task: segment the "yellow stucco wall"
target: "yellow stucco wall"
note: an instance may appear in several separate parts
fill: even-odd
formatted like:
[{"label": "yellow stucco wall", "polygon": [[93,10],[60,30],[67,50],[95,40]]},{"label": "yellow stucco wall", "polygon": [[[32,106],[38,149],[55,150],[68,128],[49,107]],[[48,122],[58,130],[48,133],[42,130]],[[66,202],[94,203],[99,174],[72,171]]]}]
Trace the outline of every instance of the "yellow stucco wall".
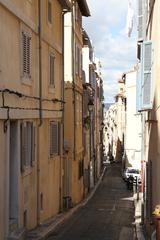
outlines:
[{"label": "yellow stucco wall", "polygon": [[[7,88],[31,96],[39,97],[39,62],[38,58],[39,54],[38,35],[38,0],[14,0],[12,1],[1,1],[0,6],[0,89]],[[48,154],[49,144],[49,121],[53,120],[61,122],[62,114],[60,111],[56,112],[43,111],[43,123],[39,130],[39,110],[27,111],[16,109],[11,109],[9,119],[21,119],[34,121],[36,128],[36,162],[29,173],[21,174],[19,181],[20,181],[19,195],[20,199],[19,227],[24,226],[24,211],[27,211],[27,228],[30,229],[34,228],[38,222],[42,222],[58,213],[60,207],[61,169],[62,160],[60,156],[50,159]],[[52,99],[54,98],[61,99],[62,89],[62,27],[62,10],[58,0],[52,1],[52,25],[47,22],[47,1],[42,1],[42,98]],[[31,45],[32,57],[31,80],[24,82],[21,76],[21,31],[24,28],[31,32],[32,46]],[[0,185],[0,200],[1,204],[0,225],[0,239],[3,239],[5,227],[3,226],[4,220],[7,216],[3,209],[5,209],[6,196],[4,194],[4,174],[6,166],[5,160],[6,156],[5,149],[5,142],[6,134],[3,133],[3,122],[0,120],[0,141],[1,149],[0,164],[1,166],[0,171],[2,171]],[[21,98],[13,94],[5,93],[5,104],[11,107],[39,108],[39,101],[22,97]],[[55,57],[55,88],[49,88],[49,54],[51,51]],[[42,104],[42,108],[59,110],[62,108],[61,103],[56,103],[44,101]],[[43,195],[43,210],[38,210],[38,204],[41,192]],[[8,117],[5,109],[3,115],[0,110],[0,119]],[[0,96],[0,106],[2,106],[2,99]],[[39,161],[39,167],[36,166]]]},{"label": "yellow stucco wall", "polygon": [[[43,196],[43,209],[40,210],[40,222],[42,222],[47,219],[53,216],[57,213],[59,212],[60,195],[59,191],[60,185],[60,167],[61,161],[60,156],[58,156],[50,158],[49,155],[49,123],[50,119],[46,119],[40,129],[39,134],[39,170],[40,168],[39,177],[39,193],[44,195]],[[45,143],[44,141],[45,138]]]}]

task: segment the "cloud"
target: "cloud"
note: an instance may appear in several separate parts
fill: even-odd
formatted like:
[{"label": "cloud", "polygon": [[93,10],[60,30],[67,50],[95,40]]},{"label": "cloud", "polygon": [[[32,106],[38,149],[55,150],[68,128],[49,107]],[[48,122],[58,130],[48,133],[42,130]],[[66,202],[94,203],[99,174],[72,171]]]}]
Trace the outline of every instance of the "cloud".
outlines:
[{"label": "cloud", "polygon": [[113,102],[114,97],[117,93],[117,81],[118,79],[124,71],[129,71],[136,62],[136,38],[134,33],[132,38],[127,37],[125,33],[125,29],[127,12],[127,6],[128,1],[126,0],[121,1],[117,0],[99,0],[101,1],[93,0],[87,0],[92,16],[89,18],[84,18],[84,25],[85,29],[88,33],[93,43],[95,54],[100,60],[102,64],[102,77],[104,81],[104,93],[106,102]]}]

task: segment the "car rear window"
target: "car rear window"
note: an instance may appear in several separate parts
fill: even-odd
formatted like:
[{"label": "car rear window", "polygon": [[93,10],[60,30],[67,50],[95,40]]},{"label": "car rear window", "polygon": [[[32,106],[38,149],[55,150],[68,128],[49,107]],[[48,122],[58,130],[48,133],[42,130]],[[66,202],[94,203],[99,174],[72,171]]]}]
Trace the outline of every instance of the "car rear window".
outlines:
[{"label": "car rear window", "polygon": [[139,174],[139,170],[135,169],[128,169],[127,171],[128,173]]}]

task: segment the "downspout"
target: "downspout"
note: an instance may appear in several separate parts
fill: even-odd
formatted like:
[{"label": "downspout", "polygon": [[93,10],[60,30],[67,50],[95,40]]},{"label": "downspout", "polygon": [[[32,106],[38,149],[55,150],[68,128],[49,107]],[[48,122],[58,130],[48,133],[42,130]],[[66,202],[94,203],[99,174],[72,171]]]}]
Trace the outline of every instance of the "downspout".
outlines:
[{"label": "downspout", "polygon": [[39,161],[40,153],[40,148],[39,144],[40,134],[40,128],[42,124],[42,60],[41,62],[42,56],[42,51],[41,53],[42,45],[41,47],[42,39],[42,32],[41,15],[41,0],[38,0],[38,32],[39,46],[38,50],[39,48],[39,120],[40,120],[39,122],[37,134],[37,224],[41,223],[40,222],[40,198],[39,200],[40,192],[40,159]]},{"label": "downspout", "polygon": [[72,5],[72,69],[73,85],[72,87],[73,91],[73,96],[74,112],[74,130],[73,128],[74,134],[74,162],[76,159],[76,100],[75,79],[75,58],[74,60],[75,54],[75,36],[74,29],[75,31],[74,18],[74,6],[75,2],[73,0]]},{"label": "downspout", "polygon": [[60,208],[59,206],[60,212],[61,212],[63,208],[62,201],[62,190],[63,188],[62,183],[63,185],[62,176],[62,166],[64,170],[63,162],[64,158],[64,14],[67,12],[62,11],[62,79],[61,86],[62,102],[61,104],[62,108],[62,149],[60,163]]},{"label": "downspout", "polygon": [[39,117],[40,121],[39,126],[41,126],[43,122],[42,121],[42,25],[41,21],[42,21],[41,9],[42,11],[41,6],[41,0],[38,0],[38,24],[39,24],[38,28],[39,44]]}]

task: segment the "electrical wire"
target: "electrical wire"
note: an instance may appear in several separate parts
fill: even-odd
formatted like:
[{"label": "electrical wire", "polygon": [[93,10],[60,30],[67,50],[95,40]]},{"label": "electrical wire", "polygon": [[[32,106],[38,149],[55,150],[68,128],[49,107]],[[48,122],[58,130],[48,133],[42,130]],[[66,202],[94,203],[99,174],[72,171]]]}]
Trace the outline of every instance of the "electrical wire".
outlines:
[{"label": "electrical wire", "polygon": [[[15,95],[19,97],[20,98],[24,97],[27,98],[31,99],[40,100],[40,98],[35,96],[31,96],[21,93],[20,92],[8,89],[0,89],[0,93],[2,93],[2,97],[4,100],[4,93],[14,94]],[[65,103],[64,101],[56,98],[51,99],[43,98],[42,101],[46,101],[55,103],[56,102]]]},{"label": "electrical wire", "polygon": [[[6,106],[0,106],[0,109],[13,109],[17,110],[15,109],[22,110],[39,110],[39,108],[32,108],[20,107]],[[42,108],[43,112],[44,111],[56,112],[63,111],[63,109],[50,109]]]}]

